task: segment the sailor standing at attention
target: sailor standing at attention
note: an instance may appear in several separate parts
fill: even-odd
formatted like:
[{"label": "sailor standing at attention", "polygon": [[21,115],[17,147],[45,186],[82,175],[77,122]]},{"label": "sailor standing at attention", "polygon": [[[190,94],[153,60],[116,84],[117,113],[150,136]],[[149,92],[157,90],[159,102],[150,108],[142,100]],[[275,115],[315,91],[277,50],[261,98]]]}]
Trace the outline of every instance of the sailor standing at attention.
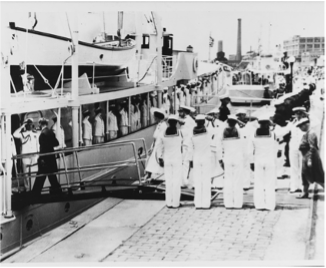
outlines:
[{"label": "sailor standing at attention", "polygon": [[159,108],[151,108],[151,113],[153,113],[155,119],[158,123],[155,130],[153,135],[153,139],[154,139],[149,152],[149,156],[148,160],[146,164],[146,174],[145,178],[146,180],[151,178],[152,174],[162,174],[163,172],[163,168],[159,165],[157,148],[158,140],[165,132],[167,125],[165,121],[164,120],[166,115],[164,110]]},{"label": "sailor standing at attention", "polygon": [[275,190],[277,173],[276,175],[278,144],[275,133],[272,132],[270,126],[271,126],[271,122],[268,116],[263,115],[258,119],[259,127],[255,132],[252,139],[252,143],[253,159],[251,159],[251,168],[254,172],[254,204],[256,209],[261,209],[274,210],[276,205]]},{"label": "sailor standing at attention", "polygon": [[183,105],[180,105],[179,111],[179,117],[181,126],[180,128],[186,142],[183,143],[182,149],[183,169],[182,182],[182,186],[185,187],[188,185],[188,176],[190,172],[189,165],[189,160],[187,159],[188,147],[188,141],[192,135],[193,129],[196,125],[195,121],[193,119],[190,115],[190,112],[194,112],[195,110],[194,108]]},{"label": "sailor standing at attention", "polygon": [[102,110],[99,106],[95,111],[96,117],[95,115],[94,130],[94,144],[103,143],[104,141],[104,136],[105,132],[104,127],[104,122],[101,115],[102,111]]},{"label": "sailor standing at attention", "polygon": [[196,209],[209,209],[211,205],[211,180],[212,176],[211,159],[211,140],[212,134],[205,126],[205,115],[200,114],[196,116],[196,127],[193,128],[193,134],[190,139],[189,142],[188,154],[189,160],[193,169],[195,193],[194,201]]},{"label": "sailor standing at attention", "polygon": [[89,110],[85,110],[83,113],[84,118],[82,124],[83,138],[83,142],[85,146],[93,145],[92,144],[92,126],[90,122],[89,121],[90,114]]},{"label": "sailor standing at attention", "polygon": [[230,115],[227,120],[228,126],[224,130],[222,136],[222,140],[221,144],[223,161],[219,161],[224,169],[224,193],[223,191],[224,199],[224,206],[227,208],[242,208],[243,202],[243,178],[244,148],[244,141],[241,131],[235,126],[238,122],[237,118],[233,115]]},{"label": "sailor standing at attention", "polygon": [[107,129],[108,135],[108,139],[111,140],[117,138],[118,128],[117,122],[117,118],[114,113],[114,111],[115,105],[113,104],[111,105],[109,105],[109,111],[107,116],[108,118],[108,131]]},{"label": "sailor standing at attention", "polygon": [[167,118],[168,126],[161,137],[158,138],[158,153],[160,166],[164,168],[165,182],[166,186],[165,193],[166,206],[169,208],[178,208],[180,205],[181,188],[182,178],[182,147],[183,139],[181,131],[177,129],[178,117],[177,115],[171,115]]}]

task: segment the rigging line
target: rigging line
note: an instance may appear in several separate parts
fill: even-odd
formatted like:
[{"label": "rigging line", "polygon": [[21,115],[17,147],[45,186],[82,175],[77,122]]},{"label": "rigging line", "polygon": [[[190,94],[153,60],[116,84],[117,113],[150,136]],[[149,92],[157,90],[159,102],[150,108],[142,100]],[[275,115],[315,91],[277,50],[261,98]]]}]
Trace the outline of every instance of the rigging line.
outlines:
[{"label": "rigging line", "polygon": [[[66,17],[67,21],[70,34],[72,44],[73,44],[74,47],[75,45],[73,39],[71,30],[69,21],[68,16],[66,11],[65,15],[66,13]],[[74,52],[75,51],[72,51],[72,55]]]},{"label": "rigging line", "polygon": [[136,82],[138,83],[142,81],[145,77],[147,74],[147,73],[149,70],[154,61],[157,57],[158,56],[155,56],[149,66],[142,78],[138,81]]},{"label": "rigging line", "polygon": [[36,66],[37,65],[33,65],[37,71],[38,71],[40,75],[43,79],[45,83],[49,85],[52,90],[53,91],[54,91],[53,87],[50,85],[48,79],[45,77],[43,75]]},{"label": "rigging line", "polygon": [[157,35],[158,33],[155,21],[153,14],[153,12],[151,12],[152,18],[153,18],[153,22],[156,33]]}]

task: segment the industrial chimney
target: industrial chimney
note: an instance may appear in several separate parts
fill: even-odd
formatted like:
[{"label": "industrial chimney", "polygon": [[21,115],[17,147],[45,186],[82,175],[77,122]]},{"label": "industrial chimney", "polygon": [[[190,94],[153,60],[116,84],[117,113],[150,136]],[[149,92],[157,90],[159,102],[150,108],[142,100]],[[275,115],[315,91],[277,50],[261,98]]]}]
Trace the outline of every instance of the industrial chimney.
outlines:
[{"label": "industrial chimney", "polygon": [[238,29],[237,44],[237,49],[236,60],[240,62],[242,57],[241,54],[242,56],[241,49],[241,19],[238,19]]},{"label": "industrial chimney", "polygon": [[222,52],[223,50],[223,41],[218,41],[218,52]]}]

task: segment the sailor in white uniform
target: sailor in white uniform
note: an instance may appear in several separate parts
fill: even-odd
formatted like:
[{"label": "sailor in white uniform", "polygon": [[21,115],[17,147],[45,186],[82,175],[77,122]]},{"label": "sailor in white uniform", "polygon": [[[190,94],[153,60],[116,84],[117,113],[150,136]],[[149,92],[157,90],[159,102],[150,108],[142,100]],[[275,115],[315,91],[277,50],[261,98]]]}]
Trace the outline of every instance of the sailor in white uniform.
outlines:
[{"label": "sailor in white uniform", "polygon": [[124,106],[125,105],[123,102],[122,107],[119,113],[120,113],[120,129],[122,136],[126,135],[128,134],[128,130],[129,124],[128,114]]},{"label": "sailor in white uniform", "polygon": [[[27,118],[24,122],[22,126],[17,129],[13,134],[13,137],[20,140],[22,144],[21,150],[21,154],[34,153],[39,152],[38,134],[32,130],[33,119],[31,118]],[[30,167],[31,169],[33,165],[37,163],[37,155],[33,155],[35,156],[26,157],[22,158],[22,169],[23,173],[28,173]],[[29,181],[28,177],[24,177],[24,181],[25,191],[29,191],[30,188]]]},{"label": "sailor in white uniform", "polygon": [[196,209],[209,209],[211,205],[211,181],[212,175],[211,160],[211,156],[210,152],[211,148],[211,138],[212,134],[209,129],[205,128],[205,115],[201,114],[196,116],[196,126],[193,130],[193,134],[189,141],[188,155],[190,162],[193,167],[194,184],[195,190],[195,194],[194,201]]},{"label": "sailor in white uniform", "polygon": [[144,100],[141,107],[141,118],[142,126],[143,128],[147,126],[148,124],[148,109],[146,100]]},{"label": "sailor in white uniform", "polygon": [[188,149],[188,141],[192,135],[193,129],[196,125],[195,121],[193,119],[190,115],[190,112],[194,112],[195,110],[194,108],[183,105],[180,105],[179,111],[180,127],[181,130],[183,135],[186,142],[184,142],[182,148],[183,170],[183,175],[182,185],[183,187],[187,187],[189,182],[188,181],[188,176],[190,172],[189,165],[189,161],[187,157]]},{"label": "sailor in white uniform", "polygon": [[168,87],[164,87],[163,89],[162,102],[162,109],[164,109],[166,114],[169,115],[170,113],[170,107],[171,105],[170,100],[168,94]]},{"label": "sailor in white uniform", "polygon": [[227,208],[242,208],[243,202],[243,175],[244,150],[247,148],[244,148],[244,139],[240,129],[235,126],[238,122],[237,118],[233,115],[229,115],[227,121],[228,126],[224,130],[222,136],[222,140],[221,144],[223,152],[223,159],[222,166],[224,166],[224,193],[223,191],[224,199],[224,206]]},{"label": "sailor in white uniform", "polygon": [[109,107],[109,111],[107,116],[108,118],[108,139],[111,140],[117,138],[118,129],[117,118],[113,111],[115,107],[114,105],[110,105]]},{"label": "sailor in white uniform", "polygon": [[168,118],[167,122],[168,126],[161,137],[158,138],[158,154],[160,166],[164,168],[165,186],[165,196],[166,206],[169,208],[178,208],[180,205],[181,188],[182,178],[182,149],[183,137],[181,131],[177,129],[178,117],[179,116],[171,114]]},{"label": "sailor in white uniform", "polygon": [[302,118],[307,117],[306,108],[304,107],[294,107],[293,111],[295,115],[295,119],[286,126],[288,130],[291,134],[289,144],[289,149],[290,171],[290,193],[295,193],[302,192],[301,188],[302,184],[302,178],[301,174],[302,170],[302,155],[299,149],[304,133],[300,128],[296,127],[296,123]]},{"label": "sailor in white uniform", "polygon": [[219,111],[218,108],[214,108],[214,109],[210,111],[205,115],[207,115],[206,120],[206,128],[209,129],[212,134],[211,143],[211,159],[212,165],[211,163],[212,173],[212,188],[223,188],[223,174],[224,172],[219,162],[222,158],[222,153],[220,144],[221,142],[222,129],[224,129],[225,123],[221,121],[218,119],[218,115]]},{"label": "sailor in white uniform", "polygon": [[95,115],[94,128],[94,144],[103,143],[104,141],[105,130],[104,127],[104,122],[101,115],[102,111],[102,110],[99,106],[95,111],[96,117]]},{"label": "sailor in white uniform", "polygon": [[256,130],[252,139],[253,153],[253,163],[252,168],[254,171],[254,204],[256,209],[261,209],[274,210],[276,205],[275,192],[276,166],[278,148],[278,144],[276,140],[276,135],[272,132],[270,128],[271,122],[268,116],[261,116],[258,120],[260,127]]},{"label": "sailor in white uniform", "polygon": [[90,114],[89,110],[85,110],[83,113],[84,118],[82,122],[82,128],[83,136],[82,134],[83,140],[83,142],[85,146],[93,145],[92,144],[92,126],[90,122],[89,121]]},{"label": "sailor in white uniform", "polygon": [[163,172],[163,168],[159,165],[157,151],[158,145],[157,147],[158,141],[158,139],[162,136],[165,131],[167,127],[166,121],[164,120],[166,116],[165,112],[163,109],[157,108],[152,108],[151,111],[155,118],[158,123],[154,132],[153,137],[154,140],[151,146],[148,160],[146,164],[146,175],[145,179],[150,179],[153,173],[154,174],[162,174]]},{"label": "sailor in white uniform", "polygon": [[[244,146],[245,148],[249,146],[250,139],[251,137],[250,133],[251,131],[250,127],[246,124],[245,120],[246,116],[246,111],[241,108],[236,111],[236,115],[239,122],[239,126],[242,131],[243,136],[244,140]],[[244,160],[243,165],[244,163],[243,172],[243,186],[244,190],[248,190],[250,187],[250,183],[253,177],[253,173],[250,168],[249,154],[249,150],[245,150],[243,151],[244,155]]]}]

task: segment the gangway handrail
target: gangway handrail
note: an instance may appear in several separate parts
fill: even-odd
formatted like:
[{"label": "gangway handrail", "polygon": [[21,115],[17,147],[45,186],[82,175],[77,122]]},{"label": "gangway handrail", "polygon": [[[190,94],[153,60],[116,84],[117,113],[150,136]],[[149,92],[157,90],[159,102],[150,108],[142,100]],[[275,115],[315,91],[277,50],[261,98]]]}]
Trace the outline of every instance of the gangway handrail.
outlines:
[{"label": "gangway handrail", "polygon": [[[106,168],[112,169],[120,167],[132,166],[136,166],[139,183],[141,183],[141,178],[139,166],[139,161],[144,161],[147,157],[147,150],[145,141],[144,137],[139,139],[135,139],[122,141],[112,142],[105,144],[101,144],[90,146],[57,150],[53,152],[47,153],[31,153],[18,155],[11,158],[14,159],[19,159],[23,158],[37,155],[42,156],[54,155],[58,154],[63,157],[64,169],[60,169],[56,172],[48,173],[37,174],[38,171],[17,174],[16,179],[21,178],[28,177],[30,180],[33,176],[35,178],[44,176],[55,175],[59,175],[64,174],[67,179],[67,184],[69,188],[72,185],[68,179],[67,174],[74,173],[78,172],[79,176],[79,183],[82,183],[80,171],[89,171],[100,170]],[[103,149],[112,147],[123,146],[128,146],[132,146],[134,157],[128,160],[118,161],[103,164],[87,165],[81,167],[79,163],[78,152],[93,150],[100,148]],[[75,157],[76,157],[77,167],[67,168],[65,157],[65,153],[72,152]],[[138,159],[137,157],[135,141],[142,141],[144,148],[145,154],[145,158]]]},{"label": "gangway handrail", "polygon": [[44,153],[35,152],[31,153],[21,154],[13,156],[12,155],[12,159],[20,159],[28,157],[37,155],[41,156],[45,156],[66,153],[71,153],[75,152],[86,151],[95,149],[99,147],[103,148],[116,147],[122,144],[130,142],[138,141],[142,141],[144,146],[145,156],[147,159],[147,150],[145,140],[144,138],[140,138],[138,139],[133,139],[122,141],[111,142],[103,144],[96,144],[88,146],[79,147],[71,148],[66,148],[59,150],[55,150],[54,152]]}]

